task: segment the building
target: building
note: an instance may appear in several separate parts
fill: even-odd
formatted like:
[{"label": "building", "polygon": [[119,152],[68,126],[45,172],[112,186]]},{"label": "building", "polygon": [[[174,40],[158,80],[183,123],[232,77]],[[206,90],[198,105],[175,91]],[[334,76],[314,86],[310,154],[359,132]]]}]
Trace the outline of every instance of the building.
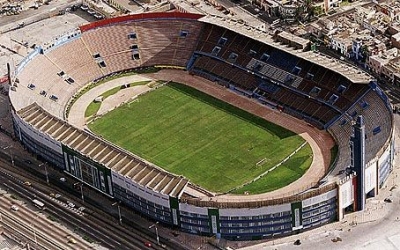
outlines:
[{"label": "building", "polygon": [[392,48],[382,53],[375,55],[369,56],[367,62],[367,66],[370,71],[379,76],[387,76],[389,72],[388,71],[384,69],[384,66],[388,64],[391,60],[397,57],[398,57],[398,49],[396,48]]},{"label": "building", "polygon": [[[234,20],[213,16],[174,12],[170,13],[149,13],[119,17],[81,26],[76,31],[35,50],[17,66],[9,94],[16,138],[30,151],[40,156],[50,164],[105,195],[112,197],[145,216],[194,234],[211,235],[237,240],[250,240],[293,234],[342,219],[349,208],[357,208],[358,193],[355,178],[360,178],[346,171],[354,162],[354,156],[349,145],[354,123],[361,114],[364,118],[362,123],[365,133],[365,182],[363,195],[370,196],[376,195],[387,179],[393,167],[394,146],[392,109],[387,98],[371,76],[350,65],[310,50],[303,40],[284,33],[271,36],[265,32]],[[332,167],[328,166],[317,183],[307,183],[301,191],[272,198],[268,196],[213,194],[202,188],[194,185],[185,177],[172,174],[86,131],[73,126],[67,118],[68,103],[75,94],[89,82],[97,80],[114,73],[154,65],[184,68],[191,73],[227,87],[226,91],[232,91],[274,108],[330,134],[329,138],[335,141],[339,152]],[[186,71],[175,71],[179,74],[187,74]]]}]

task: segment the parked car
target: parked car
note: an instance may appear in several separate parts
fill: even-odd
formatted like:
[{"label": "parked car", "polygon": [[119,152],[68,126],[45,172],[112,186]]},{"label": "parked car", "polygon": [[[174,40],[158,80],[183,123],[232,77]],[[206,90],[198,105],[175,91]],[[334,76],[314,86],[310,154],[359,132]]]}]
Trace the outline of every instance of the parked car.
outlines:
[{"label": "parked car", "polygon": [[104,19],[105,18],[104,15],[97,13],[94,15],[95,18],[101,20],[99,19]]},{"label": "parked car", "polygon": [[81,5],[80,9],[84,11],[87,11],[89,9],[88,5],[82,4],[84,5]]},{"label": "parked car", "polygon": [[96,13],[97,12],[92,9],[88,9],[87,12],[87,13],[91,15],[95,15]]}]

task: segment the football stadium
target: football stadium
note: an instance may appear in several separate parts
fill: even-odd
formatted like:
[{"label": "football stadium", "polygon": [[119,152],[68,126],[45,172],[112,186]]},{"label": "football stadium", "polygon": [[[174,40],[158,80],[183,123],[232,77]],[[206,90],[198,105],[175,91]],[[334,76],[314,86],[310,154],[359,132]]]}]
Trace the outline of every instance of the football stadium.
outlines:
[{"label": "football stadium", "polygon": [[38,47],[12,70],[9,93],[15,134],[26,149],[65,173],[97,191],[120,202],[147,217],[186,232],[235,240],[250,240],[289,235],[343,219],[346,213],[363,210],[367,199],[378,194],[393,169],[394,147],[392,106],[375,79],[360,69],[320,53],[306,40],[283,31],[269,33],[236,21],[211,15],[171,12],[121,16],[83,25],[71,32]]}]

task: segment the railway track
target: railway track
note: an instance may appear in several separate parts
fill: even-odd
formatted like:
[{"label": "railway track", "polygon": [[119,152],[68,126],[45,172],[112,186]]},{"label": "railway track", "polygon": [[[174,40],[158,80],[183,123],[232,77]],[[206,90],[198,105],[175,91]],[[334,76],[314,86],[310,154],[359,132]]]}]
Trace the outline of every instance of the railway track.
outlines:
[{"label": "railway track", "polygon": [[138,250],[142,249],[143,242],[134,242],[134,240],[128,242],[120,238],[116,233],[108,232],[97,222],[76,214],[66,209],[62,205],[51,199],[51,197],[32,187],[21,187],[19,183],[14,182],[6,178],[0,174],[0,182],[4,183],[7,188],[22,198],[29,200],[31,200],[33,195],[46,203],[46,213],[59,220],[67,223],[74,228],[83,232],[89,237],[110,249],[133,250]]},{"label": "railway track", "polygon": [[[31,200],[33,195],[44,201],[47,207],[47,213],[77,229],[87,236],[108,248],[113,249],[126,249],[128,250],[143,249],[145,242],[152,242],[152,249],[171,249],[175,250],[182,249],[188,249],[166,239],[160,238],[161,246],[154,243],[154,232],[143,230],[138,230],[135,228],[127,228],[109,222],[116,221],[112,217],[103,213],[90,212],[80,216],[74,211],[67,210],[61,203],[48,195],[55,190],[49,189],[49,186],[44,184],[43,177],[41,178],[28,172],[20,171],[16,174],[15,168],[10,167],[8,161],[0,158],[0,183],[6,183],[7,187],[22,197]],[[33,186],[24,186],[25,180],[35,184]],[[15,164],[18,166],[18,159]]]},{"label": "railway track", "polygon": [[[8,227],[13,227],[14,231],[18,228],[20,232],[25,232],[25,234],[31,235],[30,239],[35,239],[35,245],[41,245],[42,248],[51,250],[54,249],[87,249],[92,248],[91,244],[81,238],[75,237],[69,234],[68,230],[47,219],[43,213],[36,213],[25,206],[21,206],[10,197],[8,196],[0,196],[0,211],[3,224]],[[74,237],[74,246],[69,246],[70,237]],[[9,210],[12,205],[18,206],[18,211]]]},{"label": "railway track", "polygon": [[[47,234],[52,237],[56,239],[61,236],[67,237],[71,236],[68,231],[58,225],[47,219],[43,213],[34,213],[30,210],[23,206],[18,209],[18,212],[14,213],[16,215],[20,218],[24,218],[25,220],[30,222],[29,224],[35,227],[39,226],[37,231],[43,231],[43,233]],[[74,238],[75,244],[74,249],[77,245],[80,248],[88,249],[94,247],[90,243],[85,240],[81,238]],[[0,197],[1,204],[0,207],[6,210],[9,209],[13,202],[10,198],[4,197]],[[66,241],[65,238],[61,238],[62,241]]]}]

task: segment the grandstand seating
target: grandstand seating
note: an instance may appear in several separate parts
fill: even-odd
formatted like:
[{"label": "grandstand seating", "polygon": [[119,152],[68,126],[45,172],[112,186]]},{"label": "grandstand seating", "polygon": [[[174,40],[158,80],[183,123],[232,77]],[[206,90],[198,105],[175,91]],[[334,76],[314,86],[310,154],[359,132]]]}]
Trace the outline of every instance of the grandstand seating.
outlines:
[{"label": "grandstand seating", "polygon": [[[238,57],[235,63],[245,68],[252,58],[256,58],[258,59],[265,53],[271,53],[273,50],[273,48],[267,45],[231,31],[206,23],[203,30],[207,30],[209,32],[203,32],[199,39],[199,43],[196,50],[206,53],[211,53],[212,49],[216,46],[220,47],[221,49],[218,56],[227,60],[230,54],[234,53],[238,55]],[[220,40],[222,38],[227,38],[226,43],[221,43]]]},{"label": "grandstand seating", "polygon": [[312,63],[303,59],[300,59],[297,64],[296,66],[300,68],[301,69],[299,74],[298,74],[299,76],[304,78],[309,71],[313,65]]},{"label": "grandstand seating", "polygon": [[313,78],[312,80],[317,83],[323,84],[323,82],[322,81],[326,73],[331,74],[333,73],[330,71],[320,66],[314,65],[313,66],[309,72],[309,73],[313,74]]},{"label": "grandstand seating", "polygon": [[87,31],[82,33],[82,37],[89,50],[91,54],[99,53],[103,57],[116,53],[129,50],[131,45],[136,42],[135,39],[129,39],[128,36],[130,33],[135,32],[135,21],[130,23],[121,23]]},{"label": "grandstand seating", "polygon": [[[190,20],[170,20],[168,27],[167,29],[164,24],[154,20],[142,20],[137,22],[123,23],[119,23],[104,27],[83,32],[82,36],[92,54],[99,53],[105,60],[107,67],[103,70],[108,73],[134,68],[140,66],[166,65],[181,66],[185,66],[197,42],[197,38],[201,30],[201,23]],[[132,59],[133,52],[132,45],[138,46],[136,50],[139,54],[139,58],[135,60]],[[129,37],[130,33],[133,36]]]},{"label": "grandstand seating", "polygon": [[46,54],[49,59],[58,66],[58,68],[73,78],[78,85],[82,86],[88,82],[94,79],[100,78],[103,74],[94,59],[92,54],[88,50],[85,45],[82,39],[75,39],[62,46],[56,50],[53,50]]},{"label": "grandstand seating", "polygon": [[[204,31],[200,37],[197,51],[221,58],[221,60],[231,63],[228,58],[231,53],[236,53],[238,56],[234,64],[278,82],[289,86],[302,92],[303,96],[293,93],[289,95],[286,90],[276,94],[279,96],[272,95],[261,90],[255,92],[256,97],[264,96],[267,100],[272,101],[296,111],[302,115],[315,119],[319,123],[325,124],[338,115],[339,112],[328,107],[323,107],[324,104],[309,100],[308,96],[315,98],[328,105],[332,105],[344,112],[351,106],[352,101],[356,100],[366,89],[355,92],[350,91],[347,95],[348,88],[340,94],[338,90],[340,85],[350,86],[347,80],[329,69],[319,66],[298,58],[280,50],[252,39],[247,39],[242,35],[233,32],[210,24],[205,24]],[[216,60],[208,61],[204,58],[196,60],[194,66],[197,71],[201,71],[213,75],[213,79],[217,78],[228,83],[236,84],[244,80],[233,81],[230,77],[235,73],[228,69],[227,66],[220,63],[216,65]],[[239,86],[247,90],[255,89],[253,85],[246,84]],[[263,77],[255,77],[254,83],[261,82]],[[213,50],[216,46],[220,47],[218,53],[213,54]],[[312,92],[315,86],[319,88],[316,92]],[[312,74],[311,78],[307,79],[307,74]],[[307,105],[311,102],[313,105]]]},{"label": "grandstand seating", "polygon": [[[252,38],[251,30],[241,30],[246,36],[224,27],[228,22],[219,21],[216,25],[208,16],[199,21],[201,15],[171,12],[121,16],[82,25],[74,37],[66,36],[64,40],[31,54],[18,67],[17,81],[10,92],[10,100],[22,123],[16,119],[14,125],[19,127],[23,138],[22,142],[48,162],[48,142],[39,138],[37,146],[27,129],[50,135],[50,142],[57,141],[57,154],[52,163],[64,168],[68,166],[59,150],[60,143],[77,152],[68,156],[75,157],[81,155],[85,161],[89,159],[96,163],[96,168],[102,166],[111,170],[112,179],[107,179],[109,195],[153,219],[172,225],[189,232],[214,236],[217,231],[221,236],[237,240],[258,239],[299,232],[293,228],[292,207],[302,201],[300,215],[303,219],[300,224],[305,229],[342,218],[340,211],[345,208],[338,201],[342,175],[331,179],[334,174],[350,165],[349,139],[352,132],[352,125],[359,114],[363,115],[366,125],[366,161],[376,158],[370,163],[379,167],[378,179],[393,166],[388,152],[393,145],[384,144],[390,140],[392,127],[391,110],[380,90],[373,82],[368,85],[369,77],[351,77],[349,73],[340,74],[331,69],[339,68],[335,60],[321,60],[313,52],[297,51],[282,44],[265,44]],[[335,138],[339,148],[333,173],[327,175],[319,165],[320,172],[311,173],[315,179],[304,179],[285,189],[263,196],[237,196],[211,193],[189,182],[185,178],[167,173],[87,132],[76,130],[65,121],[64,113],[67,102],[85,83],[107,75],[144,66],[161,66],[166,65],[184,67],[192,74],[198,74],[245,96],[305,121],[321,129],[328,129]],[[324,161],[322,165],[326,166],[332,141],[320,132],[295,122],[288,127],[297,132],[307,132],[319,146],[328,141],[321,149]],[[271,119],[280,120],[279,125],[288,117],[275,112],[267,112]],[[255,36],[272,43],[272,39],[260,36],[261,32],[257,31]],[[221,226],[216,232],[210,225],[215,222]],[[158,72],[158,76],[167,77],[172,72]],[[327,180],[316,183],[323,174]],[[211,223],[217,213],[222,215]],[[62,120],[55,119],[51,115],[59,116]],[[301,187],[295,190],[297,183],[301,183]],[[181,79],[186,80],[188,76],[183,75]],[[304,59],[308,56],[313,63]],[[88,166],[80,166],[86,171]],[[328,63],[319,65],[314,62]],[[66,157],[69,152],[63,150]],[[320,154],[318,149],[314,154]]]},{"label": "grandstand seating", "polygon": [[[66,85],[63,79],[59,76],[57,74],[60,70],[53,62],[49,60],[46,56],[39,54],[32,60],[18,76],[19,80],[23,85],[27,85],[31,83],[35,84],[37,89],[48,89],[51,85],[55,84],[60,87]],[[41,72],[41,74],[37,74],[37,72]]]},{"label": "grandstand seating", "polygon": [[[56,74],[61,70],[43,54],[38,54],[29,64],[25,66],[24,70],[17,76],[20,83],[17,91],[19,96],[18,101],[13,102],[15,107],[24,107],[34,102],[44,106],[54,115],[59,117],[63,117],[63,106],[74,92],[75,84],[68,84],[63,77]],[[38,72],[42,72],[39,75]]]},{"label": "grandstand seating", "polygon": [[204,43],[205,42],[206,42],[217,45],[219,39],[225,32],[227,30],[221,27],[209,24],[205,24],[203,28],[203,32],[201,34],[199,38],[199,43],[196,50],[201,51],[208,51],[203,49]]},{"label": "grandstand seating", "polygon": [[298,58],[290,55],[285,52],[278,50],[273,50],[268,61],[268,63],[269,63],[282,69],[288,72],[291,72],[297,64],[299,60]]},{"label": "grandstand seating", "polygon": [[[336,160],[336,166],[340,166],[342,168],[335,168],[334,171],[333,175],[339,174],[338,173],[342,170],[343,170],[350,165],[350,161],[351,161],[349,141],[352,131],[351,123],[349,118],[345,116],[343,116],[337,121],[329,128],[330,133],[333,135],[338,146],[338,151],[340,152],[337,157]],[[346,123],[342,125],[342,121],[346,121]]]},{"label": "grandstand seating", "polygon": [[107,75],[116,72],[117,72],[130,69],[135,67],[139,67],[141,65],[141,61],[139,60],[133,60],[132,57],[132,52],[130,51],[124,51],[122,52],[121,52],[106,56],[103,58],[106,64],[106,67],[102,68],[106,76]]},{"label": "grandstand seating", "polygon": [[[329,130],[334,136],[341,152],[339,156],[337,166],[349,166],[350,162],[350,153],[348,149],[350,137],[352,133],[352,123],[354,122],[358,115],[364,116],[366,137],[366,145],[368,145],[368,149],[366,152],[366,162],[370,161],[374,157],[375,157],[386,141],[388,139],[391,132],[392,124],[383,118],[390,116],[390,111],[386,105],[374,91],[371,88],[367,93],[346,112],[346,114],[339,119],[331,126]],[[335,170],[340,172],[340,169]]]},{"label": "grandstand seating", "polygon": [[227,84],[233,84],[243,89],[252,91],[258,86],[258,82],[256,77],[252,74],[245,71],[222,61],[204,56],[199,56],[196,60],[193,66],[193,69],[199,71],[207,73],[214,77],[212,79],[218,79],[223,82]]},{"label": "grandstand seating", "polygon": [[[246,70],[231,65],[230,63],[226,63],[223,59],[219,60],[199,54],[193,65],[193,69],[196,73],[201,72],[213,76],[209,79],[213,80],[217,79],[226,84],[233,84],[247,91],[254,91],[254,97],[258,98],[262,97],[266,100],[289,109],[296,112],[297,116],[300,118],[306,117],[310,120],[314,120],[317,127],[322,127],[334,118],[339,115],[339,112],[320,102],[315,101],[309,98],[310,91],[317,85],[310,80],[302,80],[297,75],[293,75],[288,72],[257,59],[252,58],[245,66]],[[287,82],[288,75],[297,80],[298,89],[304,93],[304,96],[289,89],[281,89],[273,83],[271,83],[269,88],[258,88],[260,83],[268,81],[271,79],[292,87],[292,82]],[[321,86],[321,91],[315,97],[326,102],[331,98],[333,93]],[[262,77],[250,72],[255,72],[268,78],[262,79]],[[350,103],[342,98],[337,99],[343,99],[348,108]],[[292,64],[289,67],[297,64],[297,60],[293,60]],[[273,89],[271,85],[275,85],[278,92]]]},{"label": "grandstand seating", "polygon": [[[47,69],[45,74],[39,75],[42,79],[29,79],[28,75],[38,70],[36,66],[27,68],[20,77],[23,82],[35,83],[37,92],[43,90],[50,95],[55,95],[60,103],[66,102],[64,96],[53,84],[63,84],[64,90],[72,95],[76,88],[90,81],[111,73],[143,66],[164,65],[185,66],[194,50],[195,57],[191,70],[212,80],[216,80],[227,86],[241,89],[256,98],[280,105],[300,118],[312,119],[319,126],[324,126],[329,122],[340,115],[339,111],[331,107],[329,102],[344,113],[368,89],[368,85],[353,84],[346,78],[328,69],[298,58],[280,50],[221,27],[188,19],[171,19],[167,30],[164,22],[148,19],[141,19],[130,22],[115,23],[83,31],[81,37],[71,41],[57,49],[40,56],[36,59],[45,61],[35,65],[42,65]],[[63,78],[56,74],[61,71],[76,82],[68,85]],[[350,112],[364,113],[355,108],[347,112],[350,118]],[[217,45],[220,49],[218,54],[211,55]],[[56,100],[46,99],[50,106]],[[99,61],[105,62],[102,68],[98,65]],[[134,52],[139,54],[137,58],[133,58]],[[274,81],[286,86],[279,86]],[[309,79],[310,74],[314,75]]]}]

